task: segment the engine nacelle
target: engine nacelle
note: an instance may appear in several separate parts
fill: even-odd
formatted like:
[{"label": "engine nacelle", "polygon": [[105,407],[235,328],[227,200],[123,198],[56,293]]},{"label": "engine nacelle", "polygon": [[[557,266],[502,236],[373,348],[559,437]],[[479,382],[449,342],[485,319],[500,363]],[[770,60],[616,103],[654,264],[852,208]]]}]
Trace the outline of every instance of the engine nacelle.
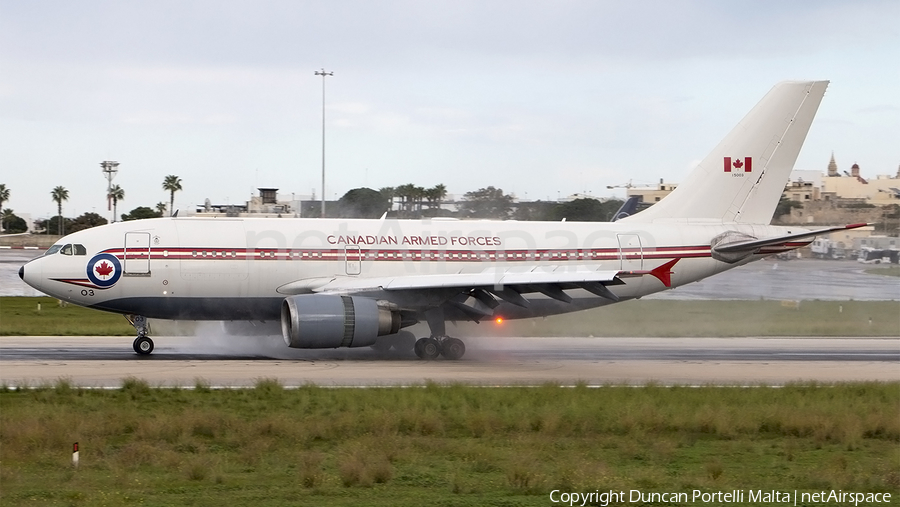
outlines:
[{"label": "engine nacelle", "polygon": [[291,348],[317,348],[362,347],[374,344],[378,336],[397,333],[402,325],[400,311],[389,304],[364,297],[314,294],[290,296],[283,301],[281,312],[281,324],[284,341]]}]

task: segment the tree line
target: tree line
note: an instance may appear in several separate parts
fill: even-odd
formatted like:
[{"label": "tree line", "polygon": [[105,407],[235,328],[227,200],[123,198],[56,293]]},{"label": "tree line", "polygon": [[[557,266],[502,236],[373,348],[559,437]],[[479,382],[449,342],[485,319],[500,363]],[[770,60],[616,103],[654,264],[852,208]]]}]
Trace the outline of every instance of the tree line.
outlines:
[{"label": "tree line", "polygon": [[[592,198],[584,198],[566,202],[539,201],[529,202],[516,202],[514,196],[504,193],[502,189],[491,186],[465,193],[461,201],[457,203],[458,212],[441,208],[447,194],[444,184],[427,189],[408,184],[397,187],[386,187],[379,190],[360,188],[350,190],[326,211],[327,216],[345,218],[379,218],[386,213],[393,218],[409,218],[450,217],[466,219],[483,219],[541,221],[556,221],[564,219],[571,221],[611,221],[614,214],[622,204],[621,200],[600,201]],[[303,216],[320,216],[318,212],[311,206],[303,210]]]},{"label": "tree line", "polygon": [[[50,193],[52,201],[57,204],[57,216],[44,220],[38,220],[34,222],[36,228],[43,229],[48,232],[56,231],[58,235],[62,235],[84,229],[108,223],[106,219],[96,213],[88,212],[74,219],[64,218],[62,214],[62,204],[69,199],[69,190],[62,186],[56,186]],[[168,208],[170,217],[173,212],[175,192],[182,190],[182,181],[177,175],[167,175],[162,184],[162,188],[170,193],[170,201],[168,207],[165,202],[160,202],[155,205],[155,211],[148,207],[140,206],[121,216],[122,221],[162,217]],[[0,210],[2,210],[2,219],[0,223],[3,232],[10,233],[19,233],[27,231],[27,225],[23,219],[15,215],[14,210],[7,208],[3,209],[3,203],[10,199],[10,189],[4,184],[0,184]],[[125,199],[125,191],[118,184],[108,188],[107,197],[112,205],[114,221],[117,214],[117,206],[119,202]]]},{"label": "tree line", "polygon": [[[457,202],[457,212],[442,208],[447,196],[446,186],[441,183],[427,189],[410,183],[394,187],[384,187],[377,190],[363,187],[350,190],[336,202],[327,203],[326,216],[344,218],[379,218],[386,213],[393,218],[417,219],[434,217],[534,221],[610,221],[623,202],[619,200],[600,201],[589,197],[566,202],[542,201],[516,202],[514,196],[492,186],[465,193],[461,201]],[[96,213],[88,212],[74,219],[63,218],[61,204],[69,199],[69,191],[60,185],[51,190],[51,198],[57,205],[57,216],[44,220],[35,221],[36,228],[53,231],[60,235],[106,224],[107,220]],[[123,221],[162,217],[168,209],[170,217],[173,212],[175,192],[183,189],[181,179],[174,175],[167,175],[161,187],[170,194],[170,203],[158,202],[154,209],[144,206],[140,206],[120,216]],[[27,231],[25,221],[15,215],[12,209],[4,209],[2,221],[4,231],[11,233]],[[113,207],[113,217],[117,215],[117,204],[125,199],[125,191],[118,185],[111,187],[107,195]],[[302,217],[320,217],[321,210],[311,203],[302,210]],[[0,209],[11,193],[5,184],[0,184]]]}]

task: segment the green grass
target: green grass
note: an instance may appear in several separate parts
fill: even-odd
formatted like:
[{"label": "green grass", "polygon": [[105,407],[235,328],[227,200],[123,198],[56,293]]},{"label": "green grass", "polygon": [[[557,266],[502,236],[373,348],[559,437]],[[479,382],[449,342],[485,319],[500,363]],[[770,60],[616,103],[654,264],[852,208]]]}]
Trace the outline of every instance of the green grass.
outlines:
[{"label": "green grass", "polygon": [[491,321],[478,324],[463,323],[459,325],[463,335],[546,336],[642,337],[723,337],[748,336],[900,336],[900,301],[814,301],[786,302],[762,300],[758,301],[699,301],[635,300],[577,313],[518,321],[506,321],[499,325]]},{"label": "green grass", "polygon": [[888,276],[900,277],[900,266],[888,266],[890,267],[870,268],[865,270],[866,273],[870,274]]},{"label": "green grass", "polygon": [[[789,385],[782,388],[588,387],[487,388],[429,385],[415,388],[327,389],[310,386],[286,391],[274,380],[260,380],[253,389],[211,390],[199,382],[196,390],[156,389],[131,378],[118,390],[78,390],[65,381],[38,389],[0,390],[0,494],[5,505],[460,505],[549,505],[549,491],[642,490],[646,492],[744,489],[878,491],[900,494],[900,384]],[[80,442],[81,466],[75,471],[71,464],[71,443]]]},{"label": "green grass", "polygon": [[[489,320],[481,324],[461,323],[458,328],[450,327],[449,332],[456,335],[557,336],[639,337],[696,336],[900,336],[900,301],[805,301],[787,304],[777,301],[698,301],[636,300],[571,314],[518,321],[506,321],[501,326]],[[62,308],[54,298],[0,297],[0,335],[11,336],[46,335],[134,335],[134,329],[119,315],[69,305]],[[163,320],[153,324],[162,334],[191,334],[193,326],[189,323],[169,325]],[[42,309],[37,311],[38,302]]]},{"label": "green grass", "polygon": [[70,304],[61,304],[58,299],[47,297],[0,297],[0,336],[18,336],[47,335],[51,336],[70,335],[102,336],[111,335],[134,335],[134,329],[121,315],[86,308]]}]

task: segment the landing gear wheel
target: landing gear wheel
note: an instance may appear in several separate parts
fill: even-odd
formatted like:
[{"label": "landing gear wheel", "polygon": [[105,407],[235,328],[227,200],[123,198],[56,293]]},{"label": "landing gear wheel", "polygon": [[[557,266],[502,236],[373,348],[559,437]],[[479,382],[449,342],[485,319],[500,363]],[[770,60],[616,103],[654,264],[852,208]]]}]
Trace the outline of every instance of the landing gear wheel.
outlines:
[{"label": "landing gear wheel", "polygon": [[153,351],[154,347],[154,343],[149,337],[145,336],[138,336],[133,343],[133,348],[136,353],[140,355],[149,355]]},{"label": "landing gear wheel", "polygon": [[146,317],[139,315],[123,315],[129,323],[134,326],[137,336],[133,343],[133,348],[136,353],[140,355],[148,355],[153,351],[154,347],[153,341],[149,337],[150,331],[150,327]]},{"label": "landing gear wheel", "polygon": [[417,356],[423,359],[430,360],[436,359],[441,353],[441,347],[439,342],[434,338],[422,338],[417,341],[414,348]]},{"label": "landing gear wheel", "polygon": [[441,353],[447,360],[459,360],[465,353],[465,345],[460,339],[454,338],[446,338],[443,342],[441,347],[442,349]]}]

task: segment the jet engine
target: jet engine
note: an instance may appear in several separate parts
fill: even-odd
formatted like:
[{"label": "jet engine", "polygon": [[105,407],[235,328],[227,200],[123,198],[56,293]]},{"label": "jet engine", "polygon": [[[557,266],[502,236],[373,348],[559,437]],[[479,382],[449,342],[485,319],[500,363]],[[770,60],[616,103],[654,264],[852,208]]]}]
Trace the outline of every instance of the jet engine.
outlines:
[{"label": "jet engine", "polygon": [[398,332],[401,326],[401,312],[390,303],[363,297],[353,296],[313,294],[289,296],[283,300],[281,312],[281,324],[284,341],[291,348],[317,348],[362,347],[374,344],[378,336],[393,334]]}]

